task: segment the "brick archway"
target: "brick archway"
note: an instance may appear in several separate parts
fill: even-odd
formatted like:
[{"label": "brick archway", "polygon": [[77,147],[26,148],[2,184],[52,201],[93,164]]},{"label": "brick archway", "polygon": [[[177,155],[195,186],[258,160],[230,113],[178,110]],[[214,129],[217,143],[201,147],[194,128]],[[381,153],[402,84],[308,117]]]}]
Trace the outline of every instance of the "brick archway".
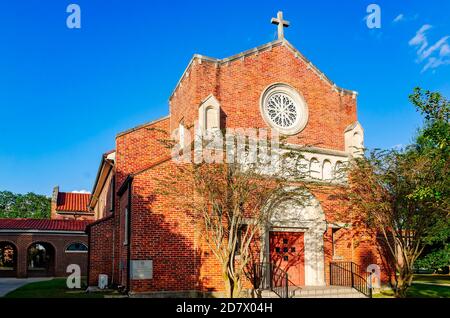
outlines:
[{"label": "brick archway", "polygon": [[15,277],[17,272],[17,260],[18,252],[17,248],[15,244],[9,241],[0,241],[0,277]]},{"label": "brick archway", "polygon": [[48,242],[42,241],[37,241],[29,245],[26,251],[27,255],[27,277],[42,277],[53,276],[55,275],[56,261],[56,249],[54,245]]}]

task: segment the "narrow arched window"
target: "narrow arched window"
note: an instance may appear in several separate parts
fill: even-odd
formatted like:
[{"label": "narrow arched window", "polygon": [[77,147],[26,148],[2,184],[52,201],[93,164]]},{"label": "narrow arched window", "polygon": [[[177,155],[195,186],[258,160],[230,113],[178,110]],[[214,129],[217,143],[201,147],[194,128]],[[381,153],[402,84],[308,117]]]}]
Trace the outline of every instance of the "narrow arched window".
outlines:
[{"label": "narrow arched window", "polygon": [[338,181],[342,181],[343,180],[344,172],[344,166],[342,162],[341,161],[337,161],[335,165],[334,172],[334,179]]},{"label": "narrow arched window", "polygon": [[219,128],[218,118],[217,113],[218,110],[216,108],[212,107],[208,107],[206,110],[205,119],[206,126],[206,130],[215,129]]},{"label": "narrow arched window", "polygon": [[333,177],[333,171],[331,162],[328,160],[324,160],[322,167],[322,175],[324,180],[331,180]]},{"label": "narrow arched window", "polygon": [[80,252],[78,253],[83,253],[88,251],[88,247],[83,243],[77,242],[75,242],[68,245],[65,252],[70,253],[75,253]]},{"label": "narrow arched window", "polygon": [[320,163],[317,158],[312,158],[310,161],[310,177],[314,179],[321,179],[321,170]]}]

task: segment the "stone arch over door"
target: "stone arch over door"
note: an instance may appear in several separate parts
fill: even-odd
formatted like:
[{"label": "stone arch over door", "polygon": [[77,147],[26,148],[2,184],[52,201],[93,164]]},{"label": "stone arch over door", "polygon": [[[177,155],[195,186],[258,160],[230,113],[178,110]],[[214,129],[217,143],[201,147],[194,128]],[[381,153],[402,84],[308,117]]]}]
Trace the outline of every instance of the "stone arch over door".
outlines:
[{"label": "stone arch over door", "polygon": [[300,232],[304,232],[304,260],[305,286],[325,286],[325,273],[324,238],[324,234],[326,230],[326,224],[325,215],[318,199],[308,192],[305,193],[296,197],[282,200],[274,206],[269,223],[263,236],[264,252],[263,258],[268,261],[270,256],[269,235],[270,231]]}]

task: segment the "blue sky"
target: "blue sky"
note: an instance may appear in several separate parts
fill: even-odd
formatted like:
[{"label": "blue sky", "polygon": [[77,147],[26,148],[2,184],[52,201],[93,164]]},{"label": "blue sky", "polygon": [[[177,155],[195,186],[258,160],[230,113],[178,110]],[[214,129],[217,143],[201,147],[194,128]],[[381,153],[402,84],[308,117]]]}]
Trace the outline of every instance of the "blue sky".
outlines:
[{"label": "blue sky", "polygon": [[[292,24],[286,31],[287,39],[339,86],[359,92],[358,105],[359,119],[365,129],[367,147],[384,148],[407,144],[421,123],[420,118],[408,101],[408,95],[416,85],[450,95],[450,53],[448,49],[450,30],[450,1],[391,0],[387,1],[342,0],[338,1],[176,1],[74,0],[68,1],[0,0],[0,189],[23,193],[30,191],[50,195],[53,185],[60,185],[62,191],[91,190],[102,152],[114,149],[115,135],[119,132],[167,114],[169,96],[193,54],[197,53],[220,58],[235,54],[276,39],[276,27],[269,23],[279,9]],[[68,29],[66,25],[66,7],[73,2],[81,7],[81,29]],[[364,20],[369,3],[381,6],[381,29],[369,29]]]}]

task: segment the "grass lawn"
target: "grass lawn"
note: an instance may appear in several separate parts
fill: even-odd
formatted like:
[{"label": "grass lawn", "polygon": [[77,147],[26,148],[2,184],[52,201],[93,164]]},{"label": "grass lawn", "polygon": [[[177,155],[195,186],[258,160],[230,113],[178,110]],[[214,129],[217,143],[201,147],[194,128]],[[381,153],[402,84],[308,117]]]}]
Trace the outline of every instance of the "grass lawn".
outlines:
[{"label": "grass lawn", "polygon": [[415,282],[433,283],[438,284],[446,284],[450,285],[450,275],[427,274],[426,274],[415,274],[413,280]]},{"label": "grass lawn", "polygon": [[80,289],[68,289],[66,286],[66,278],[56,278],[51,280],[39,282],[34,282],[23,286],[11,292],[4,296],[6,298],[104,298],[105,295],[111,295],[111,293],[86,293],[84,288]]},{"label": "grass lawn", "polygon": [[[450,286],[429,285],[434,283],[437,284],[450,284],[450,275],[440,275],[422,274],[420,275],[414,275],[413,283],[411,287],[407,290],[407,298],[450,298]],[[393,297],[393,293],[391,290],[387,290],[380,293],[372,295],[375,298],[389,298]],[[425,283],[427,284],[420,284]]]}]

